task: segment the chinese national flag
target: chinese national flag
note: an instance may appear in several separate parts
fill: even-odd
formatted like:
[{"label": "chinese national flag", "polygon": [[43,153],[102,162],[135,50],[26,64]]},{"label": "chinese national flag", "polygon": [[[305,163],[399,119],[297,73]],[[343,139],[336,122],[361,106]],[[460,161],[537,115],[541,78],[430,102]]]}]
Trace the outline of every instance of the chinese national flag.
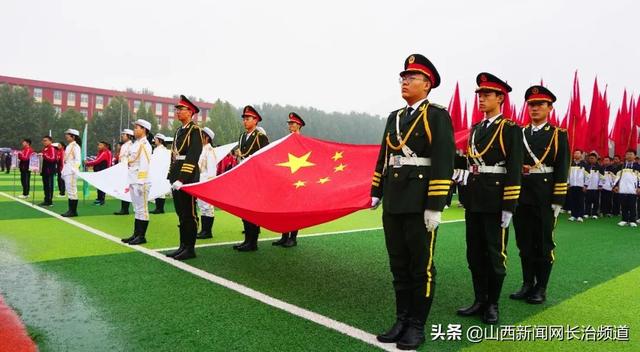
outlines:
[{"label": "chinese national flag", "polygon": [[269,145],[243,162],[233,169],[209,181],[183,186],[181,190],[239,217],[275,232],[287,232],[312,226],[333,220],[362,209],[370,207],[370,192],[372,176],[377,158],[379,146],[373,145],[354,145],[325,141],[296,134],[291,134]]}]

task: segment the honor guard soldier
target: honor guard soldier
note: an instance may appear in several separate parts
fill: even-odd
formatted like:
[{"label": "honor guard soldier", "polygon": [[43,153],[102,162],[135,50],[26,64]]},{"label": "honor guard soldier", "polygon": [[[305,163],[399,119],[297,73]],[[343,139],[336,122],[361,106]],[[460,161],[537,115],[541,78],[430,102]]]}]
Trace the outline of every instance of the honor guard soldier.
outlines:
[{"label": "honor guard soldier", "polygon": [[371,192],[373,210],[382,202],[383,208],[382,218],[386,245],[395,292],[396,312],[396,322],[389,330],[377,336],[378,342],[395,343],[398,348],[408,350],[417,348],[425,341],[424,328],[434,297],[436,269],[434,262],[434,254],[437,230],[452,182],[454,155],[454,142],[451,118],[443,106],[428,102],[427,97],[432,89],[440,85],[440,77],[434,65],[424,55],[414,54],[406,59],[399,80],[402,98],[408,103],[404,108],[391,112],[387,120],[373,177]]},{"label": "honor guard soldier", "polygon": [[[201,154],[199,158],[198,164],[200,172],[200,181],[210,180],[216,176],[217,165],[217,161],[213,145],[215,134],[208,126],[203,129],[204,143]],[[198,207],[201,213],[201,231],[195,236],[199,239],[213,238],[212,229],[214,222],[214,206],[200,199],[197,199]]]},{"label": "honor guard soldier", "polygon": [[[153,142],[155,146],[153,150],[152,155],[156,154],[165,153],[170,154],[171,152],[166,148],[165,143],[168,138],[164,135],[159,133],[154,136]],[[162,195],[155,199],[155,209],[149,212],[151,214],[163,214],[164,212],[165,199],[166,195]]]},{"label": "honor guard soldier", "polygon": [[523,162],[523,147],[521,128],[501,114],[501,107],[507,94],[512,90],[510,86],[494,75],[487,73],[480,73],[477,77],[477,92],[480,109],[485,115],[483,120],[472,127],[467,150],[467,160],[470,172],[466,188],[465,212],[467,259],[472,278],[475,297],[474,302],[471,306],[457,310],[458,315],[465,316],[482,315],[483,323],[496,324],[499,318],[498,303],[506,271],[508,229],[520,192],[521,175]]},{"label": "honor guard soldier", "polygon": [[149,140],[149,135],[151,127],[151,123],[143,119],[139,119],[134,122],[134,137],[135,141],[132,145],[129,155],[128,166],[128,177],[129,189],[135,213],[134,228],[134,233],[128,238],[122,240],[122,242],[132,245],[137,245],[146,243],[146,232],[149,224],[148,199],[151,183],[149,176],[149,169],[151,158],[152,149]]},{"label": "honor guard soldier", "polygon": [[[121,133],[121,145],[118,158],[118,163],[128,163],[129,157],[131,150],[134,138],[134,134],[133,130],[126,128]],[[117,212],[112,213],[115,215],[128,215],[130,202],[125,201],[121,201],[121,209]]]},{"label": "honor guard soldier", "polygon": [[516,300],[524,300],[532,304],[540,304],[546,300],[546,290],[555,256],[554,229],[567,192],[567,183],[570,154],[568,144],[567,132],[549,123],[548,118],[556,98],[554,94],[543,86],[532,86],[524,93],[528,111],[532,122],[522,130],[524,153],[524,163],[522,171],[522,185],[517,207],[513,218],[516,240],[520,255],[522,267],[523,283],[519,291],[512,293],[509,297]]},{"label": "honor guard soldier", "polygon": [[[265,146],[269,143],[267,136],[258,129],[257,124],[263,119],[253,106],[245,106],[242,113],[243,123],[246,131],[241,134],[236,151],[236,156],[239,163]],[[255,251],[258,249],[257,244],[260,228],[259,226],[243,219],[244,234],[245,238],[243,242],[233,246],[234,249],[242,252],[251,251]]]},{"label": "honor guard soldier", "polygon": [[[287,121],[289,132],[293,134],[295,133],[297,134],[301,133],[301,129],[306,125],[305,121],[295,112],[290,112]],[[277,246],[281,246],[287,248],[297,246],[297,240],[298,230],[287,232],[288,233],[283,233],[280,240],[273,242],[272,245]]]},{"label": "honor guard soldier", "polygon": [[81,163],[81,148],[80,146],[81,140],[79,136],[79,131],[75,129],[69,129],[65,131],[65,138],[67,142],[67,145],[64,152],[64,164],[62,174],[68,199],[68,211],[61,215],[65,217],[73,217],[78,216],[77,209],[78,202],[77,183],[77,179]]},{"label": "honor guard soldier", "polygon": [[192,120],[193,116],[199,112],[199,108],[181,94],[179,103],[175,105],[175,113],[182,126],[178,128],[173,139],[172,154],[172,160],[169,171],[168,178],[172,185],[172,192],[175,210],[179,219],[180,245],[178,249],[166,255],[178,260],[184,260],[196,257],[195,246],[198,225],[198,218],[196,212],[196,198],[180,190],[183,185],[198,182],[199,176],[198,160],[201,155],[204,137],[202,131]]}]

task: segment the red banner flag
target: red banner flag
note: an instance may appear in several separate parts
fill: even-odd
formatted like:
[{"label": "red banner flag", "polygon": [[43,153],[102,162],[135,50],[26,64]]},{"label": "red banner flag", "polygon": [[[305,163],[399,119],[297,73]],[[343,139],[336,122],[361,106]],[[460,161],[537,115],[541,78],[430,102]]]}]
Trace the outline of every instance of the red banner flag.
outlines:
[{"label": "red banner flag", "polygon": [[207,182],[184,186],[182,190],[230,213],[275,232],[287,232],[312,226],[333,220],[371,206],[370,193],[372,176],[380,146],[374,145],[356,145],[325,141],[296,134],[291,134],[273,143],[249,158],[233,169]]}]

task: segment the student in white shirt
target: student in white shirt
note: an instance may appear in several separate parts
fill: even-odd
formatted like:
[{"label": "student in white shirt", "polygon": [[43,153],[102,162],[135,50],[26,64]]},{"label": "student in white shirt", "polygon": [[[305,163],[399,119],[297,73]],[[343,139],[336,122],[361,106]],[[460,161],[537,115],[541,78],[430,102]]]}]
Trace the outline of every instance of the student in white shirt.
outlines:
[{"label": "student in white shirt", "polygon": [[573,153],[573,159],[570,165],[568,185],[569,187],[566,201],[568,210],[571,214],[569,221],[574,221],[583,222],[584,211],[585,203],[586,183],[589,174],[585,170],[586,165],[582,157],[582,150],[575,150]]},{"label": "student in white shirt", "polygon": [[619,170],[616,176],[614,191],[620,194],[620,201],[622,218],[618,225],[636,227],[637,213],[636,205],[639,179],[640,167],[635,161],[635,150],[628,150],[625,155],[625,161],[623,162],[621,170]]}]

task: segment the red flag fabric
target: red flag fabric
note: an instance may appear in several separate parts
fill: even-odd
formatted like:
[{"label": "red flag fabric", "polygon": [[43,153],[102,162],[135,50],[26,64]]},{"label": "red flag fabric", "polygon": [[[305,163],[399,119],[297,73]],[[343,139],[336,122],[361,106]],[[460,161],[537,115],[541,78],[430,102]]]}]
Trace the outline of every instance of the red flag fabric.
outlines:
[{"label": "red flag fabric", "polygon": [[474,98],[474,104],[472,113],[472,117],[471,124],[474,125],[481,121],[484,117],[484,113],[479,109],[479,104],[477,95],[475,95]]},{"label": "red flag fabric", "polygon": [[450,114],[452,122],[452,125],[454,132],[463,129],[462,124],[462,120],[461,101],[460,97],[459,86],[456,82],[455,92],[450,101],[448,110]]},{"label": "red flag fabric", "polygon": [[230,213],[275,232],[287,232],[312,226],[333,220],[370,206],[370,191],[372,177],[379,149],[379,145],[355,145],[326,141],[296,134],[290,134],[266,147],[229,171],[209,181],[183,186],[182,190]]},{"label": "red flag fabric", "polygon": [[467,128],[467,129],[459,131],[454,133],[454,139],[456,147],[456,149],[461,150],[463,150],[466,154],[466,148],[471,129],[472,128]]}]

